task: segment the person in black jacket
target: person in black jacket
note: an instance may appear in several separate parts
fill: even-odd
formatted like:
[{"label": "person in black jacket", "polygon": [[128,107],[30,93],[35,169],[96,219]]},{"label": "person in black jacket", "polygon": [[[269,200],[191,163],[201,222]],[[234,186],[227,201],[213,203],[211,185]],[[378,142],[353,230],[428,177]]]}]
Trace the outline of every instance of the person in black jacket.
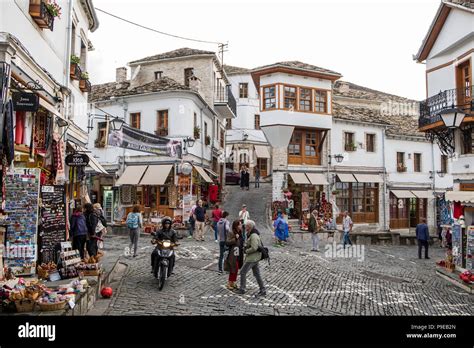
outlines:
[{"label": "person in black jacket", "polygon": [[86,220],[82,212],[82,208],[80,206],[75,208],[73,213],[70,219],[70,230],[72,238],[72,245],[74,250],[79,250],[80,255],[81,259],[84,259],[85,250],[85,246],[87,238],[88,229],[87,227]]},{"label": "person in black jacket", "polygon": [[86,247],[89,257],[97,255],[98,250],[96,235],[96,230],[99,218],[94,209],[92,204],[86,203],[84,207],[86,212],[84,213],[88,232],[87,237]]},{"label": "person in black jacket", "polygon": [[[161,241],[165,240],[169,240],[173,243],[176,244],[178,240],[176,231],[172,227],[172,221],[169,217],[165,217],[162,221],[162,227],[154,236],[154,240],[158,240]],[[170,259],[170,262],[168,270],[168,277],[171,275],[174,268],[175,260],[175,256],[174,253]],[[158,257],[158,251],[155,249],[152,253],[151,258],[151,262],[152,270],[153,272],[153,267],[155,263],[156,257]]]}]

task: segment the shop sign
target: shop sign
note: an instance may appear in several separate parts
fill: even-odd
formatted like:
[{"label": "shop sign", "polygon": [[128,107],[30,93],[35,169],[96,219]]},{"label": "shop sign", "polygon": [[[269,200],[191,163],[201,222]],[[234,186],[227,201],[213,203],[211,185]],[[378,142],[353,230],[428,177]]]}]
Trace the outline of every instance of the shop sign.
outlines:
[{"label": "shop sign", "polygon": [[32,93],[18,92],[13,92],[12,95],[13,107],[15,111],[20,111],[35,112],[38,110],[39,106],[39,98],[37,94]]},{"label": "shop sign", "polygon": [[474,183],[461,183],[460,186],[460,191],[474,191]]},{"label": "shop sign", "polygon": [[71,167],[80,167],[87,166],[89,163],[89,159],[88,155],[84,154],[76,153],[75,154],[71,154],[67,156],[66,157],[66,165],[70,166]]}]

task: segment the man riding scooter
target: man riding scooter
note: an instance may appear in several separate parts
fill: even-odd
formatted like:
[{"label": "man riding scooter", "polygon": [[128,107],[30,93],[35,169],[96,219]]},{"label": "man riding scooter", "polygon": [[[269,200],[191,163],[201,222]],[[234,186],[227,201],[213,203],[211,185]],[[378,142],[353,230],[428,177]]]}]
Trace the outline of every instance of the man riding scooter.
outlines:
[{"label": "man riding scooter", "polygon": [[[170,240],[174,244],[176,244],[178,239],[176,231],[172,229],[172,221],[169,217],[165,217],[162,221],[162,228],[154,234],[153,242],[157,241]],[[174,252],[170,259],[170,263],[168,268],[168,272],[167,276],[169,277],[173,272],[175,261],[175,257]],[[153,274],[153,266],[154,268],[156,258],[159,257],[157,248],[155,249],[151,256],[151,260],[152,272]]]}]

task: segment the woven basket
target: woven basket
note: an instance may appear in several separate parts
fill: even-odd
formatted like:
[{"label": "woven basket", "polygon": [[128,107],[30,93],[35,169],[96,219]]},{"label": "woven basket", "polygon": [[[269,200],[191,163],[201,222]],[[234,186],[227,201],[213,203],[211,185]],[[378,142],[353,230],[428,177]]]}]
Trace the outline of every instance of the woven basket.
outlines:
[{"label": "woven basket", "polygon": [[33,311],[35,306],[35,302],[31,300],[26,299],[24,300],[19,300],[15,301],[15,305],[17,310],[17,312],[21,313],[26,312],[31,312]]},{"label": "woven basket", "polygon": [[82,270],[84,271],[80,271],[82,272],[84,276],[99,276],[100,274],[100,270]]},{"label": "woven basket", "polygon": [[66,302],[67,301],[62,301],[62,302],[50,304],[51,303],[38,303],[39,306],[41,311],[55,311],[64,309]]}]

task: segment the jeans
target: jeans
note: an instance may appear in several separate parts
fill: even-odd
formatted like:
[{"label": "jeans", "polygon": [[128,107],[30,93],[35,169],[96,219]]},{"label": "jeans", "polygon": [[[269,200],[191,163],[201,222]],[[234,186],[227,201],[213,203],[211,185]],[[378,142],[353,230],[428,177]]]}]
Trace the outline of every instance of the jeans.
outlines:
[{"label": "jeans", "polygon": [[98,248],[97,241],[98,240],[90,238],[92,239],[86,241],[86,248],[89,255],[89,257],[94,256],[96,256],[98,252]]},{"label": "jeans", "polygon": [[343,235],[343,246],[345,249],[346,244],[350,244],[352,247],[352,243],[349,236],[349,231],[345,231]]},{"label": "jeans", "polygon": [[85,257],[85,249],[86,239],[87,239],[86,235],[81,235],[77,236],[74,236],[73,239],[72,245],[74,250],[78,250],[80,254],[81,259],[84,259]]},{"label": "jeans", "polygon": [[223,272],[223,259],[226,246],[225,242],[224,241],[220,241],[219,244],[220,251],[219,252],[219,256],[218,267],[219,271]]},{"label": "jeans", "polygon": [[257,177],[255,179],[255,188],[259,188],[260,186],[260,179],[261,178]]},{"label": "jeans", "polygon": [[427,240],[418,240],[418,256],[421,260],[422,250],[423,245],[425,249],[425,258],[428,258],[428,251],[429,245]]},{"label": "jeans", "polygon": [[214,232],[215,240],[218,240],[218,233],[217,226],[217,222],[213,221],[212,224],[212,225]]},{"label": "jeans", "polygon": [[317,233],[312,233],[312,250],[319,250],[319,237]]},{"label": "jeans", "polygon": [[137,256],[137,249],[138,245],[139,233],[140,233],[139,228],[135,228],[133,229],[129,229],[130,243],[130,247],[129,245],[130,250],[130,254],[133,246],[134,250],[133,255]]},{"label": "jeans", "polygon": [[246,277],[249,270],[252,269],[253,274],[256,279],[260,289],[260,291],[265,291],[265,287],[262,279],[261,276],[259,268],[258,261],[256,262],[244,262],[244,264],[241,270],[240,285],[240,289],[243,291],[247,290],[246,289]]},{"label": "jeans", "polygon": [[193,236],[193,233],[195,229],[195,219],[192,217],[190,217],[189,222],[189,236]]}]

